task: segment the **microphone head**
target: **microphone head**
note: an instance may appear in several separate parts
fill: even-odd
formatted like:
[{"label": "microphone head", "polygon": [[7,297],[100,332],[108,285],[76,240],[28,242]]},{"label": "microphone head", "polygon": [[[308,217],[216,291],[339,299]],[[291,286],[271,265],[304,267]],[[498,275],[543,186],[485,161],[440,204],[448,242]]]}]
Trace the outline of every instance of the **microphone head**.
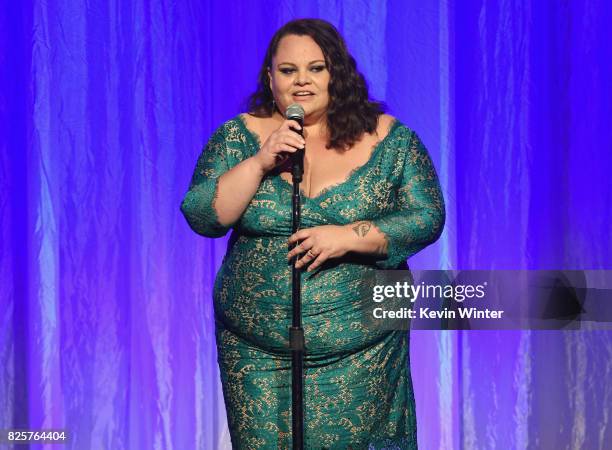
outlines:
[{"label": "microphone head", "polygon": [[289,106],[286,111],[286,117],[287,119],[298,120],[303,121],[305,113],[303,108],[300,104],[294,103]]}]

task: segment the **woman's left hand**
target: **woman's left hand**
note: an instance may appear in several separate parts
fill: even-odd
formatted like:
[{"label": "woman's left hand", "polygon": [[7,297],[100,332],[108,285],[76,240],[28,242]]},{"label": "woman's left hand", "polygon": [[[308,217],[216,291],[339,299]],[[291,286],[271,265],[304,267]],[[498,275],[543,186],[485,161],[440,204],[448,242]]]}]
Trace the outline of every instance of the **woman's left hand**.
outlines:
[{"label": "woman's left hand", "polygon": [[331,258],[337,258],[343,256],[350,250],[349,246],[350,242],[350,229],[344,226],[330,225],[324,225],[320,226],[299,230],[289,238],[288,242],[290,245],[297,242],[301,242],[288,253],[288,260],[290,260],[297,254],[299,258],[295,267],[300,268],[309,264],[307,271],[312,271]]}]

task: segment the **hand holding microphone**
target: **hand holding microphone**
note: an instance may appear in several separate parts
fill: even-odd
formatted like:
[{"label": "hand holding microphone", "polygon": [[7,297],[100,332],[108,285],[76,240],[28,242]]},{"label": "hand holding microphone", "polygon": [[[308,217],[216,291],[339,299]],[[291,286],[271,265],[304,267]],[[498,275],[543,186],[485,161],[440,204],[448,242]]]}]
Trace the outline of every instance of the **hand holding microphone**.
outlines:
[{"label": "hand holding microphone", "polygon": [[[292,154],[292,174],[293,182],[298,183],[302,181],[305,148],[303,147]],[[286,115],[287,119],[297,122],[299,125],[298,133],[303,139],[303,132],[304,110],[302,106],[298,104],[292,104],[287,108]]]},{"label": "hand holding microphone", "polygon": [[286,161],[289,156],[299,151],[303,154],[303,150],[305,146],[305,141],[302,136],[304,111],[300,105],[294,104],[287,109],[286,119],[277,130],[270,134],[262,146],[260,150],[254,158],[259,164],[263,172],[266,173]]}]

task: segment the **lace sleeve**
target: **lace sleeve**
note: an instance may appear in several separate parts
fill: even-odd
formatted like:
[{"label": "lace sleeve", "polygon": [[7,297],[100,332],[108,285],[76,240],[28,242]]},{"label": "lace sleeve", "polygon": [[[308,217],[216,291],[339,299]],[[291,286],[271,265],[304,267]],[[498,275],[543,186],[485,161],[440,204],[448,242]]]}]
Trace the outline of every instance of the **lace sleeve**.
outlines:
[{"label": "lace sleeve", "polygon": [[231,226],[220,225],[214,204],[216,197],[219,177],[229,169],[228,150],[224,126],[220,126],[211,137],[198,159],[191,181],[189,189],[184,198],[181,205],[181,210],[192,230],[201,235],[209,237],[220,237],[225,235]]},{"label": "lace sleeve", "polygon": [[444,202],[438,179],[432,162],[426,149],[416,133],[410,131],[409,146],[404,164],[401,187],[398,194],[398,199],[395,210],[371,222],[387,237],[387,257],[376,262],[378,268],[389,269],[396,268],[407,259],[438,239],[442,231],[445,220]]}]

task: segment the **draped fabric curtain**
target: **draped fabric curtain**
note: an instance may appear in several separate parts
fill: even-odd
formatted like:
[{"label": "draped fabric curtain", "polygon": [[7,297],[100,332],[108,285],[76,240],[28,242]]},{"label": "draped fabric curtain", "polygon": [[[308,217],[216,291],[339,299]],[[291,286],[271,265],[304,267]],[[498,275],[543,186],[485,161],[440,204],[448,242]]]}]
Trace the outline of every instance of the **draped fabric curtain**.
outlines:
[{"label": "draped fabric curtain", "polygon": [[[209,240],[191,233],[178,209],[200,150],[215,127],[243,110],[244,99],[253,89],[268,39],[281,24],[295,17],[321,17],[334,23],[345,36],[374,97],[386,102],[390,112],[419,133],[434,159],[447,200],[447,225],[441,240],[409,261],[412,268],[487,269],[612,269],[610,174],[612,170],[611,54],[607,41],[612,12],[609,2],[520,2],[282,1],[218,2],[104,1],[77,2],[29,0],[3,3],[0,23],[0,428],[66,428],[73,433],[68,449],[230,449],[217,365],[211,295],[215,274],[225,251],[226,239]],[[413,331],[411,361],[417,404],[419,444],[426,449],[542,448],[603,449],[612,441],[611,406],[612,332],[462,331]]]}]

